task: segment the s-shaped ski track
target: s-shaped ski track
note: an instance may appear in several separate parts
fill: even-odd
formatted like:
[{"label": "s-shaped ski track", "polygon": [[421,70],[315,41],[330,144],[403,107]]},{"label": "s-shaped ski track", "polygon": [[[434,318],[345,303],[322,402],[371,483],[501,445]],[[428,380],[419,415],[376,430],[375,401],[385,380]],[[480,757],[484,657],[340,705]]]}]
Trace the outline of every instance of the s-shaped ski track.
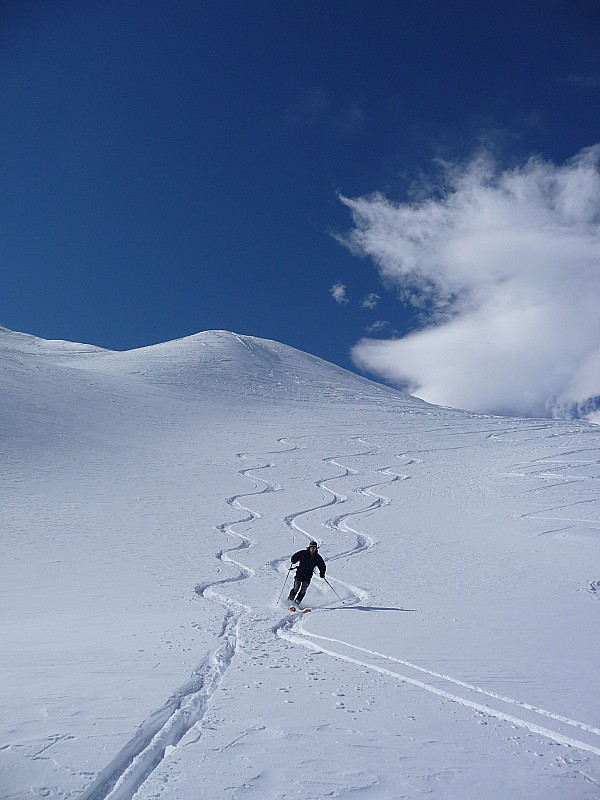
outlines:
[{"label": "s-shaped ski track", "polygon": [[[216,529],[241,540],[234,548],[220,550],[215,556],[221,561],[230,563],[240,568],[240,573],[234,577],[197,585],[194,594],[216,601],[226,609],[218,647],[203,659],[187,682],[173,693],[165,704],[140,725],[136,733],[98,775],[81,795],[79,800],[130,800],[157,768],[170,748],[175,747],[190,729],[201,722],[207,711],[210,700],[220,684],[236,653],[240,619],[251,608],[228,597],[215,587],[242,580],[254,574],[253,570],[232,558],[229,552],[245,550],[253,546],[254,540],[233,530],[236,525],[253,523],[261,515],[240,503],[240,499],[280,489],[262,478],[248,474],[254,470],[271,468],[270,464],[239,470],[239,474],[253,481],[257,489],[260,481],[265,484],[261,491],[234,495],[226,500],[227,504],[248,515],[233,522],[220,523]],[[239,452],[238,457],[247,461],[245,454]]]}]

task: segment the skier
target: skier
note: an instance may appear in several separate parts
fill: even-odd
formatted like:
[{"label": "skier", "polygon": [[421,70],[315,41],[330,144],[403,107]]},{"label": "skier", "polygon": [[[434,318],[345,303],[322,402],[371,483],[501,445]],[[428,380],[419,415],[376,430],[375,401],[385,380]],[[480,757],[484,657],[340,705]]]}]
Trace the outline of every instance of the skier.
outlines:
[{"label": "skier", "polygon": [[292,555],[291,560],[292,564],[298,563],[293,587],[288,597],[288,601],[295,601],[299,604],[303,599],[312,578],[315,567],[319,569],[321,579],[325,577],[326,569],[326,565],[323,559],[317,551],[318,545],[316,541],[311,541],[305,550],[301,550]]}]

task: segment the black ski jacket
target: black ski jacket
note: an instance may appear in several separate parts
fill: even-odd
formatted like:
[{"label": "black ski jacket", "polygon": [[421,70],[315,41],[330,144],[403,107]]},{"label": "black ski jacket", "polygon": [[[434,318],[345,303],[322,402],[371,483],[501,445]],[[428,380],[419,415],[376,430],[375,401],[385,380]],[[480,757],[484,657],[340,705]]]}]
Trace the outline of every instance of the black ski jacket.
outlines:
[{"label": "black ski jacket", "polygon": [[317,552],[312,557],[308,548],[297,552],[291,558],[292,565],[298,563],[296,575],[304,580],[310,581],[313,575],[314,568],[318,568],[322,579],[325,577],[326,569],[326,565],[323,559]]}]

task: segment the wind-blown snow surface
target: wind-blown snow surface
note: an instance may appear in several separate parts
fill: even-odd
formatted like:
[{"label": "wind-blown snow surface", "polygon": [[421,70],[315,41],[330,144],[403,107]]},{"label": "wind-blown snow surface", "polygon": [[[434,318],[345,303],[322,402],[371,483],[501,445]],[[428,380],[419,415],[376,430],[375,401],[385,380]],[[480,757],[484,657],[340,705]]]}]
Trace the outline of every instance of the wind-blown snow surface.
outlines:
[{"label": "wind-blown snow surface", "polygon": [[[490,417],[436,408],[273,342],[216,331],[123,354],[0,331],[2,556],[0,796],[5,799],[60,796],[85,800],[238,798],[394,800],[398,798],[581,800],[600,797],[600,562],[600,431],[586,424]],[[316,576],[305,598],[314,612],[296,616],[276,601],[286,581],[289,555],[319,538],[332,589]]]}]

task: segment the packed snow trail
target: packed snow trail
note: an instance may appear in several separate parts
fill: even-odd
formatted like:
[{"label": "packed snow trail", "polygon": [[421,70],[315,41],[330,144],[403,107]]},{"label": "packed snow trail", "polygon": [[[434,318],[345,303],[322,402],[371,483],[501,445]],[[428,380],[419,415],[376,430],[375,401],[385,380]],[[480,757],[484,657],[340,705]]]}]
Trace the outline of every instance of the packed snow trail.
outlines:
[{"label": "packed snow trail", "polygon": [[[266,485],[258,492],[233,495],[225,501],[229,506],[249,514],[241,519],[217,525],[217,530],[240,539],[240,544],[228,550],[221,550],[215,555],[221,562],[233,564],[241,570],[238,576],[196,585],[196,595],[208,597],[226,608],[221,635],[221,645],[197,667],[189,681],[172,695],[164,706],[139,727],[135,735],[97,777],[81,796],[81,800],[130,800],[161,762],[169,749],[175,747],[188,731],[199,723],[205,714],[210,700],[235,656],[241,616],[251,608],[232,599],[215,588],[244,579],[254,574],[254,571],[231,557],[229,553],[251,548],[254,543],[252,539],[235,531],[233,526],[252,523],[261,517],[258,513],[240,503],[240,499],[278,490],[279,487],[250,474],[254,470],[271,468],[273,464],[238,470],[238,474],[253,481],[257,489],[260,481]],[[246,459],[246,454],[239,453],[238,458]]]},{"label": "packed snow trail", "polygon": [[[390,480],[359,486],[353,492],[360,496],[370,496],[376,498],[368,506],[327,519],[320,524],[327,530],[335,531],[345,534],[350,534],[356,537],[354,545],[348,549],[335,551],[327,556],[327,563],[356,555],[375,546],[376,540],[373,536],[355,529],[348,524],[349,519],[372,513],[391,502],[389,497],[375,494],[372,490],[378,487],[390,485],[401,479],[408,479],[409,475],[393,473],[391,465],[372,471],[390,476]],[[342,470],[341,474],[318,479],[313,483],[317,488],[330,494],[331,498],[324,503],[294,512],[284,517],[284,522],[292,532],[294,540],[294,532],[298,531],[308,540],[321,538],[316,532],[312,533],[298,523],[300,518],[321,510],[348,502],[349,496],[331,488],[328,484],[359,474],[358,470],[353,469],[341,463],[341,459],[361,457],[376,454],[382,448],[370,446],[358,437],[354,437],[370,448],[365,451],[355,452],[343,455],[329,456],[322,459],[324,463]],[[347,590],[355,602],[366,602],[368,594],[358,587],[333,577],[329,573],[328,578]]]},{"label": "packed snow trail", "polygon": [[[340,640],[306,631],[307,620],[300,618],[293,626],[283,625],[277,628],[277,634],[285,639],[313,650],[396,679],[474,710],[479,713],[525,728],[560,744],[586,751],[600,756],[600,729],[529,704],[500,695],[451,677],[418,666],[394,657]],[[399,663],[404,667],[403,673],[381,665],[387,662]],[[480,693],[493,699],[494,704],[484,703],[474,699]],[[565,725],[579,729],[578,738],[565,732]],[[556,728],[549,728],[548,723],[535,717],[543,717],[557,722]],[[367,660],[360,658],[347,651],[358,651],[368,656]],[[516,705],[521,713],[518,718],[509,708]],[[338,645],[336,649],[322,645],[323,641]],[[456,686],[468,690],[460,695],[456,693]],[[432,679],[429,683],[423,679],[424,674]],[[449,688],[440,688],[448,683]],[[505,704],[508,710],[501,710]]]},{"label": "packed snow trail", "polygon": [[239,618],[231,615],[224,626],[221,645],[195,671],[190,680],[169,699],[162,710],[154,713],[149,720],[142,724],[133,738],[116,756],[81,796],[81,800],[129,800],[161,762],[169,748],[174,747],[191,728],[204,716],[209,701],[235,654]]}]

